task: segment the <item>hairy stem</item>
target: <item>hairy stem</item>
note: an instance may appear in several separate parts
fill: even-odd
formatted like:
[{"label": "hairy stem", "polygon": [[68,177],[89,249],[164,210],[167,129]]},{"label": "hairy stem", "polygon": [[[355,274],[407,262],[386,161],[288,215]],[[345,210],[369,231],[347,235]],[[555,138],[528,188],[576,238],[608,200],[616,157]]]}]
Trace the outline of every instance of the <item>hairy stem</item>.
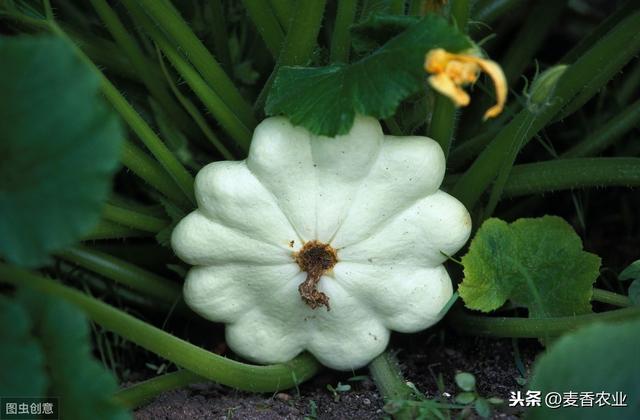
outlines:
[{"label": "hairy stem", "polygon": [[156,48],[161,68],[172,91],[181,104],[201,130],[207,139],[224,158],[228,160],[235,160],[235,157],[232,153],[220,140],[209,126],[205,118],[197,107],[184,95],[182,93],[175,84],[164,62],[161,51],[156,44]]},{"label": "hairy stem", "polygon": [[640,99],[622,109],[620,113],[616,115],[588,136],[582,141],[562,154],[561,157],[566,158],[575,158],[595,155],[609,147],[622,137],[628,132],[634,129],[640,122]]},{"label": "hairy stem", "polygon": [[147,58],[138,44],[136,40],[127,30],[115,12],[109,5],[106,0],[90,0],[95,10],[116,42],[120,50],[129,60],[136,73],[144,75],[141,80],[153,97],[165,111],[167,115],[171,115],[172,119],[180,129],[190,135],[195,135],[196,131],[195,127],[184,110],[179,107],[171,96],[163,81],[161,74],[156,67]]},{"label": "hairy stem", "polygon": [[158,46],[178,72],[182,76],[189,86],[220,124],[244,151],[248,150],[251,138],[251,127],[247,126],[232,110],[211,86],[167,39],[160,29],[155,25],[138,5],[135,0],[121,0],[136,22],[143,26],[145,31]]},{"label": "hairy stem", "polygon": [[[550,122],[567,105],[574,102],[574,98],[579,95],[580,101],[588,99],[612,77],[627,62],[640,50],[640,33],[636,30],[640,23],[640,11],[628,16],[567,69],[558,82],[552,103],[541,112],[527,108],[521,111],[510,123],[505,126],[457,183],[452,192],[468,208],[473,208],[481,195],[493,181],[503,165],[503,160],[515,141],[523,147],[541,129]],[[529,128],[517,139],[513,139],[525,122],[530,120]]]},{"label": "hairy stem", "polygon": [[297,2],[285,40],[277,62],[270,76],[263,87],[254,105],[255,110],[261,110],[263,107],[276,75],[281,66],[294,65],[305,65],[310,58],[317,43],[317,38],[321,26],[326,0],[310,0],[307,2]]},{"label": "hairy stem", "polygon": [[155,233],[159,232],[169,225],[169,221],[159,218],[155,216],[142,213],[141,212],[107,203],[103,208],[103,217],[107,220],[135,229],[148,232]]},{"label": "hairy stem", "polygon": [[607,322],[620,321],[640,317],[640,307],[631,307],[604,312],[581,315],[549,318],[527,318],[505,317],[494,317],[473,315],[458,307],[451,310],[447,316],[447,322],[458,332],[471,335],[498,337],[541,338],[557,336],[595,322]]},{"label": "hairy stem", "polygon": [[90,249],[91,248],[76,246],[57,253],[58,257],[101,275],[136,291],[147,297],[162,301],[169,304],[173,304],[181,298],[181,289],[180,285],[135,265],[105,253]]},{"label": "hairy stem", "polygon": [[162,167],[158,163],[130,141],[126,140],[123,145],[121,160],[122,164],[130,170],[136,175],[180,207],[184,209],[192,208],[191,204],[174,181]]},{"label": "hairy stem", "polygon": [[[413,390],[407,386],[395,357],[388,349],[386,351],[374,359],[369,365],[369,370],[376,385],[385,402],[404,400],[411,400],[414,396]],[[394,418],[399,419],[408,419],[412,418],[410,410],[404,409],[399,412],[394,414]]]},{"label": "hairy stem", "polygon": [[119,239],[133,237],[140,237],[151,236],[150,233],[134,229],[106,220],[101,220],[94,228],[91,233],[83,238],[84,241],[92,240],[115,239]]},{"label": "hairy stem", "polygon": [[277,59],[279,55],[285,36],[282,28],[268,1],[264,0],[242,0],[248,15],[260,34],[273,58]]},{"label": "hairy stem", "polygon": [[575,159],[561,159],[514,166],[505,185],[504,194],[510,197],[577,188],[615,186],[635,187],[640,186],[640,158],[577,158]]},{"label": "hairy stem", "polygon": [[109,305],[53,280],[4,263],[0,263],[0,280],[10,284],[27,286],[43,293],[61,298],[79,307],[91,319],[103,327],[151,351],[168,360],[205,378],[237,389],[258,392],[271,392],[292,387],[310,378],[319,370],[320,366],[316,360],[308,354],[304,354],[287,363],[274,365],[260,366],[250,365],[231,360],[205,350],[138,319]]},{"label": "hairy stem", "polygon": [[331,62],[340,62],[349,63],[350,41],[350,27],[354,21],[357,9],[358,1],[356,0],[344,0],[339,2],[338,2],[335,22],[331,43],[330,56]]},{"label": "hairy stem", "polygon": [[595,288],[594,287],[593,292],[592,300],[620,307],[628,307],[632,305],[632,303],[628,296],[621,295],[617,293],[601,289]]},{"label": "hairy stem", "polygon": [[251,107],[248,102],[244,99],[227,74],[189,27],[188,23],[182,18],[174,7],[168,1],[146,0],[136,0],[137,4],[141,5],[144,10],[175,43],[198,71],[206,82],[232,111],[238,119],[242,121],[249,129],[254,129],[256,122]]},{"label": "hairy stem", "polygon": [[136,408],[160,394],[167,391],[181,388],[192,383],[205,382],[208,380],[188,370],[181,370],[174,372],[158,376],[137,384],[131,386],[116,393],[115,398],[117,402],[130,409]]}]

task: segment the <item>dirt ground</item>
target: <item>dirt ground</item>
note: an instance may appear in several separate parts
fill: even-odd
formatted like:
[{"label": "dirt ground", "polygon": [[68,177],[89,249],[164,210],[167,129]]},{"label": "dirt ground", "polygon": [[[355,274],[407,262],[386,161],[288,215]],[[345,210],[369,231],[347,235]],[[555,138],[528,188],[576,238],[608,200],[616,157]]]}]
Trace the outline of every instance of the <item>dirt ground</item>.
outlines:
[{"label": "dirt ground", "polygon": [[[162,394],[153,401],[135,412],[137,419],[353,419],[376,419],[391,418],[384,410],[384,403],[366,369],[353,373],[342,373],[325,370],[296,390],[266,395],[249,394],[231,390],[215,384],[199,384]],[[470,372],[476,376],[478,393],[485,397],[500,397],[506,401],[510,392],[523,388],[517,381],[522,375],[517,366],[513,342],[509,339],[489,339],[456,335],[448,329],[414,335],[395,335],[392,347],[403,349],[397,355],[406,378],[428,397],[440,396],[437,380],[440,373],[444,384],[445,400],[452,402],[457,391],[453,376],[459,371]],[[536,354],[542,349],[536,340],[519,340],[518,345],[522,363],[527,375]],[[492,418],[507,419],[517,419],[521,413],[504,405],[493,410]],[[336,387],[339,383],[351,385],[351,390],[334,393],[326,386]],[[451,410],[452,419],[461,416],[461,410]],[[470,411],[468,418],[477,417]]]}]

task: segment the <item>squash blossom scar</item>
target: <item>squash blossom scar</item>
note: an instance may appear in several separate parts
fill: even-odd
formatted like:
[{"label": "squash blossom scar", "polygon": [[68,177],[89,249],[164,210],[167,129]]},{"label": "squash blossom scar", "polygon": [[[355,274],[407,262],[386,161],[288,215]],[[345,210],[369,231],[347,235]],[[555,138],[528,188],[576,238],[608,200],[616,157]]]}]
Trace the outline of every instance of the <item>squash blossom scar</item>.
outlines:
[{"label": "squash blossom scar", "polygon": [[431,74],[428,80],[433,89],[450,98],[456,106],[461,107],[467,106],[470,102],[470,97],[461,87],[474,84],[482,72],[488,73],[495,87],[497,103],[485,112],[484,119],[493,118],[500,114],[503,110],[507,95],[507,82],[501,67],[494,61],[481,58],[473,54],[458,54],[450,53],[438,47],[428,52],[425,58],[424,69]]},{"label": "squash blossom scar", "polygon": [[312,240],[305,243],[300,251],[293,254],[294,259],[299,266],[301,270],[307,272],[307,277],[305,281],[299,285],[298,290],[302,299],[312,310],[324,305],[330,311],[328,296],[317,290],[317,286],[323,274],[334,267],[338,260],[336,251],[330,245],[322,243],[316,240]]}]

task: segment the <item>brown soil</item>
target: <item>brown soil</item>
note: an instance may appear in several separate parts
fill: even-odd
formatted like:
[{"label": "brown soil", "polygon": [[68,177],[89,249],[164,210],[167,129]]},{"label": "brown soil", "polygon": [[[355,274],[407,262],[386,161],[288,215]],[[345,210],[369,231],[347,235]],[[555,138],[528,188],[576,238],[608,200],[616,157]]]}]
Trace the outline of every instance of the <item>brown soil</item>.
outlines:
[{"label": "brown soil", "polygon": [[[297,389],[266,395],[250,394],[231,390],[215,384],[199,384],[162,394],[149,404],[137,410],[135,416],[139,419],[303,419],[374,419],[391,418],[384,410],[384,404],[371,379],[361,375],[369,375],[367,370],[343,373],[326,370]],[[415,384],[418,389],[430,398],[441,396],[437,384],[438,375],[442,375],[445,392],[451,395],[442,399],[451,402],[458,391],[453,380],[457,371],[468,371],[476,376],[478,392],[481,396],[507,399],[510,391],[522,389],[516,380],[521,375],[516,366],[512,342],[508,339],[499,340],[455,335],[450,331],[439,331],[428,333],[394,337],[394,347],[406,349],[397,354],[407,380]],[[535,340],[519,340],[521,359],[528,373],[536,353],[542,350]],[[505,405],[495,408],[491,418],[516,419],[522,412],[514,411]],[[336,387],[338,382],[352,386],[349,391],[333,393],[326,386]],[[471,410],[456,410],[451,413],[453,418],[465,413],[470,418],[476,417]]]}]

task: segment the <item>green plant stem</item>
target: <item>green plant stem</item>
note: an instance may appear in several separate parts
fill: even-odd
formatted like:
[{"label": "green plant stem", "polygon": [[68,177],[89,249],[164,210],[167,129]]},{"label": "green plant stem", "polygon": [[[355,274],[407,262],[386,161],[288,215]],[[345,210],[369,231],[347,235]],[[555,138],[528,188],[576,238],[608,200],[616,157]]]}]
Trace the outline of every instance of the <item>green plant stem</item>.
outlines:
[{"label": "green plant stem", "polygon": [[636,59],[631,69],[625,73],[624,78],[617,93],[618,95],[618,101],[621,106],[625,106],[635,98],[637,93],[640,89],[640,60]]},{"label": "green plant stem", "polygon": [[490,24],[494,22],[511,10],[523,4],[522,0],[480,0],[475,3],[472,16],[472,20],[482,22],[486,24]]},{"label": "green plant stem", "polygon": [[[117,296],[117,304],[128,307],[133,306],[143,310],[147,313],[151,313],[160,316],[167,316],[172,309],[172,305],[145,297],[124,287],[115,287],[106,280],[95,276],[83,276],[78,282],[78,287],[81,287],[87,294],[92,296],[97,293],[102,299],[105,295],[112,296]],[[102,344],[96,341],[98,347]],[[98,349],[101,354],[102,352],[100,349]]]},{"label": "green plant stem", "polygon": [[402,129],[399,125],[395,118],[393,116],[384,120],[384,122],[387,128],[392,135],[397,136],[402,136],[403,134]]},{"label": "green plant stem", "polygon": [[527,118],[524,119],[516,131],[511,144],[503,156],[502,161],[502,165],[499,170],[496,178],[490,191],[488,202],[482,217],[486,218],[492,215],[503,194],[505,186],[508,181],[518,154],[524,141],[525,135],[533,123],[535,115],[531,114],[527,114]]},{"label": "green plant stem", "polygon": [[457,183],[452,192],[467,208],[473,208],[482,194],[494,179],[502,166],[504,160],[523,124],[530,120],[527,130],[521,133],[517,143],[523,146],[541,129],[553,119],[563,107],[570,103],[575,96],[579,95],[584,99],[585,85],[592,94],[596,93],[595,87],[601,88],[609,78],[602,78],[603,73],[610,76],[613,71],[617,71],[635,54],[640,50],[640,33],[636,30],[640,25],[640,12],[636,12],[628,17],[613,29],[578,60],[570,66],[558,82],[552,103],[541,112],[525,108],[508,124],[499,133]]},{"label": "green plant stem", "polygon": [[465,33],[467,32],[467,26],[469,18],[469,0],[451,0],[451,17],[453,21],[459,29],[461,31]]},{"label": "green plant stem", "polygon": [[317,38],[321,26],[326,0],[308,0],[297,2],[293,18],[283,45],[282,50],[278,59],[278,66],[301,65],[307,64],[317,43]]},{"label": "green plant stem", "polygon": [[632,303],[628,296],[620,295],[620,294],[605,290],[596,288],[594,288],[593,293],[592,300],[620,307],[628,307],[632,306]]},{"label": "green plant stem", "polygon": [[636,10],[640,4],[635,0],[629,0],[624,4],[618,8],[610,15],[607,18],[600,22],[598,26],[585,37],[583,38],[568,52],[564,56],[560,61],[564,63],[573,63],[579,56],[583,54],[594,44],[621,21]]},{"label": "green plant stem", "polygon": [[445,155],[445,158],[448,157],[449,151],[453,140],[453,136],[455,129],[455,119],[456,109],[454,103],[447,97],[437,92],[434,92],[435,96],[433,111],[428,136],[436,141],[441,147]]},{"label": "green plant stem", "polygon": [[136,82],[141,82],[140,74],[133,69],[130,61],[127,57],[123,56],[115,42],[99,37],[91,33],[78,32],[78,31],[61,24],[63,30],[73,41],[89,58],[93,62],[101,68],[105,69],[107,74],[112,74]]},{"label": "green plant stem", "polygon": [[640,158],[578,158],[576,159],[561,159],[514,166],[504,190],[505,196],[511,197],[577,188],[614,186],[635,187],[640,186]]},{"label": "green plant stem", "polygon": [[95,10],[116,42],[121,51],[129,60],[135,71],[139,74],[144,75],[141,80],[154,98],[164,110],[167,115],[171,115],[172,121],[183,131],[189,135],[195,135],[196,131],[195,127],[185,112],[177,105],[164,84],[162,77],[156,66],[151,63],[144,54],[134,37],[131,36],[122,23],[118,16],[105,0],[90,0]]},{"label": "green plant stem", "polygon": [[526,68],[530,63],[550,31],[555,27],[556,23],[566,6],[567,0],[539,0],[534,2],[533,6],[529,12],[527,18],[501,61],[502,67],[509,85],[514,84]]},{"label": "green plant stem", "polygon": [[63,299],[79,307],[91,319],[103,327],[159,355],[180,366],[208,379],[237,389],[255,392],[271,392],[292,387],[312,377],[319,370],[320,365],[313,357],[306,353],[284,364],[261,366],[250,365],[231,360],[198,347],[138,319],[109,305],[53,280],[40,275],[0,262],[0,280],[10,284],[30,287],[40,292]]},{"label": "green plant stem", "polygon": [[174,181],[160,165],[143,151],[128,140],[124,142],[121,158],[122,164],[129,169],[136,175],[182,208],[192,208],[190,203]]},{"label": "green plant stem", "polygon": [[[395,357],[388,349],[372,361],[371,361],[368,367],[374,381],[385,402],[397,400],[411,400],[414,396],[413,390],[407,386]],[[410,410],[405,409],[394,415],[395,419],[408,419],[412,418]]]},{"label": "green plant stem", "polygon": [[268,1],[264,0],[242,0],[245,8],[251,20],[254,24],[265,43],[274,60],[278,58],[282,44],[285,38],[285,34]]},{"label": "green plant stem", "polygon": [[101,220],[95,227],[92,232],[83,238],[84,241],[110,239],[118,239],[132,237],[141,237],[150,236],[150,233],[134,229],[106,220]]},{"label": "green plant stem", "polygon": [[[610,80],[617,76],[621,69],[632,59],[636,57],[640,48],[640,33],[637,29],[640,21],[640,11],[638,7],[639,3],[635,1],[635,12],[616,25],[604,38],[601,38],[597,45],[602,45],[605,38],[609,37],[611,33],[616,33],[620,34],[624,30],[633,36],[618,42],[626,42],[626,44],[617,44],[613,45],[609,44],[609,48],[616,48],[613,53],[609,52],[608,57],[594,57],[593,63],[598,66],[597,71],[591,73],[591,77],[581,83],[577,92],[568,103],[554,119],[561,121],[578,110],[590,99],[600,91],[602,87]],[[584,58],[582,57],[576,61],[575,66]]]},{"label": "green plant stem", "polygon": [[396,15],[404,15],[405,13],[405,4],[406,0],[391,0],[388,2],[388,6],[389,14]]},{"label": "green plant stem", "polygon": [[498,126],[481,133],[467,140],[460,144],[451,151],[447,164],[448,168],[455,170],[455,169],[459,168],[471,160],[475,156],[485,147],[489,144],[499,131]]},{"label": "green plant stem", "polygon": [[279,22],[282,29],[286,33],[293,15],[291,14],[294,9],[294,4],[295,0],[269,0],[272,9]]},{"label": "green plant stem", "polygon": [[[75,46],[79,57],[92,68],[101,79],[101,88],[104,95],[129,126],[138,136],[169,174],[173,180],[170,184],[175,182],[184,195],[185,199],[173,201],[181,201],[188,199],[195,203],[193,196],[193,178],[173,155],[146,123],[91,60],[69,36],[54,20],[44,21],[37,19],[31,19],[25,16],[11,16],[20,21],[39,21],[38,29],[50,31],[69,41],[71,45]],[[153,185],[161,191],[158,184]],[[131,152],[131,147],[124,154]],[[171,188],[167,186],[167,191]]]},{"label": "green plant stem", "polygon": [[317,43],[317,38],[321,26],[326,0],[309,0],[296,2],[296,7],[280,55],[272,72],[259,95],[254,106],[257,109],[262,109],[272,84],[279,69],[282,66],[305,65],[310,58]]},{"label": "green plant stem", "polygon": [[204,116],[200,112],[198,108],[184,95],[180,91],[173,81],[169,72],[165,65],[161,52],[157,44],[156,47],[161,68],[172,91],[184,108],[201,130],[207,139],[222,156],[227,160],[233,160],[236,158],[220,140],[209,126]]},{"label": "green plant stem", "polygon": [[[128,102],[117,89],[91,61],[78,48],[77,50],[82,59],[89,64],[100,77],[102,93],[129,126],[173,179],[184,194],[192,203],[195,203],[193,184],[194,179],[184,167],[137,112]],[[53,22],[51,22],[51,27],[53,31],[64,38],[68,39],[67,35]]]},{"label": "green plant stem", "polygon": [[640,124],[640,99],[629,105],[621,112],[588,136],[583,140],[565,152],[560,156],[563,158],[575,158],[595,155],[609,147],[631,130]]},{"label": "green plant stem", "polygon": [[141,5],[144,10],[175,43],[194,66],[206,82],[217,94],[240,121],[251,130],[255,127],[256,123],[251,107],[245,100],[223,69],[189,27],[189,26],[173,7],[168,2],[155,0],[136,0],[137,4]]},{"label": "green plant stem", "polygon": [[181,370],[161,375],[131,386],[116,393],[115,398],[117,402],[129,409],[134,409],[142,405],[156,396],[164,392],[181,388],[192,383],[205,382],[208,380],[188,370]]},{"label": "green plant stem", "polygon": [[33,17],[26,15],[22,13],[16,13],[11,10],[0,10],[0,19],[6,19],[18,24],[30,30],[37,31],[49,31],[50,27],[48,23],[45,19]]},{"label": "green plant stem", "polygon": [[421,14],[421,10],[423,2],[423,0],[409,0],[408,13],[406,14],[413,16],[418,16]]},{"label": "green plant stem", "polygon": [[181,299],[181,286],[176,283],[130,263],[107,254],[85,247],[78,246],[69,248],[56,254],[58,257],[124,285],[146,297],[172,304]]},{"label": "green plant stem", "polygon": [[244,151],[248,150],[251,138],[251,131],[228,106],[225,102],[217,93],[175,48],[158,28],[137,4],[135,0],[121,0],[136,22],[142,26],[146,32],[162,51],[173,66],[184,79],[192,90],[221,125]]},{"label": "green plant stem", "polygon": [[91,244],[90,249],[99,251],[134,264],[139,267],[152,271],[158,269],[158,261],[168,264],[177,261],[173,251],[166,247],[158,246],[157,242],[151,241],[139,241],[128,243],[124,247],[120,241],[112,241],[110,242],[97,242]]},{"label": "green plant stem", "polygon": [[110,221],[135,229],[148,232],[155,233],[159,232],[169,225],[169,221],[150,215],[145,214],[134,210],[116,206],[108,203],[103,206],[103,218]]},{"label": "green plant stem", "polygon": [[226,70],[230,71],[232,67],[232,62],[229,47],[228,31],[224,11],[222,0],[213,0],[208,3],[211,5],[212,17],[212,33],[215,51],[217,56]]},{"label": "green plant stem", "polygon": [[494,317],[473,315],[457,307],[451,310],[447,316],[447,322],[458,332],[471,335],[494,337],[509,337],[528,338],[551,337],[557,336],[595,322],[608,322],[621,321],[640,317],[640,307],[634,306],[605,312],[563,317],[543,318]]},{"label": "green plant stem", "polygon": [[184,167],[142,118],[108,79],[102,75],[102,92],[116,110],[130,127],[169,174],[187,198],[193,203],[195,203],[195,198],[193,188],[194,178]]},{"label": "green plant stem", "polygon": [[[428,136],[435,140],[441,147],[446,158],[449,154],[454,135],[456,123],[456,107],[452,100],[445,96],[439,93],[434,91],[435,98],[432,116]],[[466,32],[466,28],[469,15],[469,5],[468,0],[453,0],[451,4],[451,18],[462,33]]]},{"label": "green plant stem", "polygon": [[345,0],[338,2],[333,34],[331,40],[330,57],[331,62],[339,62],[348,63],[351,42],[350,37],[350,27],[354,21],[357,9],[358,1],[356,0]]},{"label": "green plant stem", "polygon": [[101,75],[102,79],[102,92],[125,121],[169,174],[187,198],[193,203],[195,203],[195,198],[193,188],[193,177],[184,167],[155,133],[115,87],[104,75]]}]

